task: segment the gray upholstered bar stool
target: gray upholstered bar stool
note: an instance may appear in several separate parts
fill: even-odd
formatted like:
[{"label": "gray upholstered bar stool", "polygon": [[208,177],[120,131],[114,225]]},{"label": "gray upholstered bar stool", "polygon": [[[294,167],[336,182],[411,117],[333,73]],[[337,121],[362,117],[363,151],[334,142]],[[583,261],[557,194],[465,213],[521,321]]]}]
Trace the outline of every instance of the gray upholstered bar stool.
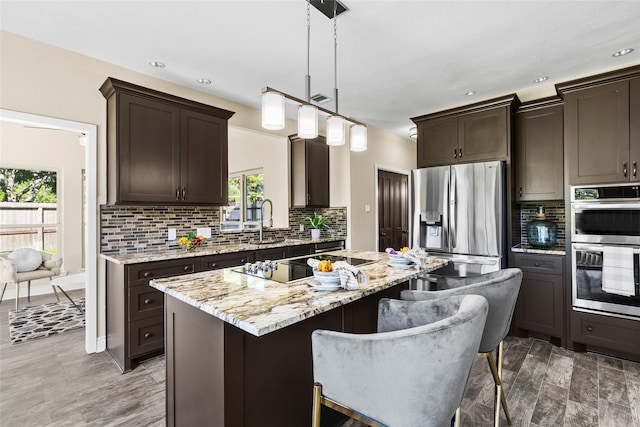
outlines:
[{"label": "gray upholstered bar stool", "polygon": [[[512,424],[502,387],[503,339],[507,336],[511,322],[522,279],[522,273],[520,269],[510,268],[482,275],[464,278],[438,278],[438,291],[402,291],[401,300],[430,300],[457,295],[482,295],[487,299],[489,306],[489,312],[479,348],[479,356],[487,358],[495,383],[494,420],[494,426],[499,426],[501,405],[504,411],[508,424]],[[494,360],[494,352],[497,352],[497,356]]]},{"label": "gray upholstered bar stool", "polygon": [[355,334],[318,330],[312,333],[313,372],[314,376],[313,427],[320,427],[320,406],[324,405],[371,426],[413,427],[418,426],[448,426],[455,414],[458,426],[460,417],[459,408],[478,349],[488,310],[487,300],[479,296],[461,296],[432,301],[406,301],[381,299],[378,309],[378,334]]}]

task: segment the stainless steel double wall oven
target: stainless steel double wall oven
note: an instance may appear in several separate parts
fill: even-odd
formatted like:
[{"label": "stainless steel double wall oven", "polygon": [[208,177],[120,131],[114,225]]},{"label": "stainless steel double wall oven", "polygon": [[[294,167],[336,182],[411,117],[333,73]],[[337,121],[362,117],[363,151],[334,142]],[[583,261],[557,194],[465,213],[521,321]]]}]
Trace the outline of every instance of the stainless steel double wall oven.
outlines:
[{"label": "stainless steel double wall oven", "polygon": [[[572,262],[572,302],[574,309],[581,309],[632,318],[640,320],[640,183],[624,185],[579,186],[571,187],[571,240]],[[609,286],[611,279],[602,280],[604,275],[613,278],[613,286]]]}]

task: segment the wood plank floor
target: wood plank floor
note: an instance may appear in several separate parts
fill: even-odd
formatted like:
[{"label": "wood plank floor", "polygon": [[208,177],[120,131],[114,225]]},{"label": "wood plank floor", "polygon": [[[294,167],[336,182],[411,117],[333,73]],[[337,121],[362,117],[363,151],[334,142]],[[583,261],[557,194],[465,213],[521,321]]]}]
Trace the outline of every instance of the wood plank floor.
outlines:
[{"label": "wood plank floor", "polygon": [[[132,372],[122,375],[106,353],[86,354],[84,350],[84,333],[82,329],[14,345],[9,344],[8,311],[13,308],[13,301],[5,301],[0,307],[0,426],[164,426],[165,394],[164,357],[159,357],[143,363]],[[575,353],[539,340],[508,337],[506,345],[504,370],[505,388],[515,426],[557,426],[640,427],[640,364],[589,353]],[[463,426],[492,426],[492,381],[486,360],[478,359],[469,381],[463,404]],[[55,301],[51,295],[32,298],[30,305]],[[74,299],[83,296],[81,290],[71,293]],[[355,422],[348,422],[345,426],[361,426]]]}]

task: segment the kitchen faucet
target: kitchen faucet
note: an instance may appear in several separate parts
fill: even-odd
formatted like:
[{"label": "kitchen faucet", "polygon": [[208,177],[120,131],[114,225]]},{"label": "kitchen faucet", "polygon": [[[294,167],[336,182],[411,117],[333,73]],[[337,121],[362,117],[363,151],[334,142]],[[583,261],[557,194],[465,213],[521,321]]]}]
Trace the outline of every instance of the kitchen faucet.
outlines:
[{"label": "kitchen faucet", "polygon": [[262,204],[260,208],[261,214],[260,219],[259,240],[262,244],[263,238],[263,232],[264,210],[264,205],[268,202],[270,206],[270,216],[269,220],[268,225],[269,228],[273,227],[273,205],[271,200],[269,199],[264,199]]}]

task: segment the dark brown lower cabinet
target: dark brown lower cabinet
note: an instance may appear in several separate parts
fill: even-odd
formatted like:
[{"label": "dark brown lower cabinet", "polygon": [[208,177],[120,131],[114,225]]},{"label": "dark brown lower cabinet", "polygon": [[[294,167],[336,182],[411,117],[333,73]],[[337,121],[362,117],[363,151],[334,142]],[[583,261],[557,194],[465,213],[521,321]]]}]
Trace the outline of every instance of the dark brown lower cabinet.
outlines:
[{"label": "dark brown lower cabinet", "polygon": [[[617,317],[572,310],[570,315],[571,329],[571,338],[574,345],[579,344],[577,350],[589,350],[640,362],[640,321]],[[585,348],[578,348],[581,344]]]},{"label": "dark brown lower cabinet", "polygon": [[512,266],[519,268],[523,271],[523,278],[512,322],[518,332],[530,335],[547,337],[559,344],[565,344],[566,338],[565,334],[564,283],[564,256],[555,255],[512,253]]},{"label": "dark brown lower cabinet", "polygon": [[[408,286],[404,283],[265,335],[256,337],[175,298],[165,294],[167,394],[167,426],[202,425],[244,427],[263,426],[296,427],[310,425],[311,419],[313,379],[311,344],[311,333],[317,329],[353,332],[376,332],[377,305],[380,298],[399,298],[400,291]],[[330,425],[341,416],[328,410],[322,416],[324,425]]]}]

